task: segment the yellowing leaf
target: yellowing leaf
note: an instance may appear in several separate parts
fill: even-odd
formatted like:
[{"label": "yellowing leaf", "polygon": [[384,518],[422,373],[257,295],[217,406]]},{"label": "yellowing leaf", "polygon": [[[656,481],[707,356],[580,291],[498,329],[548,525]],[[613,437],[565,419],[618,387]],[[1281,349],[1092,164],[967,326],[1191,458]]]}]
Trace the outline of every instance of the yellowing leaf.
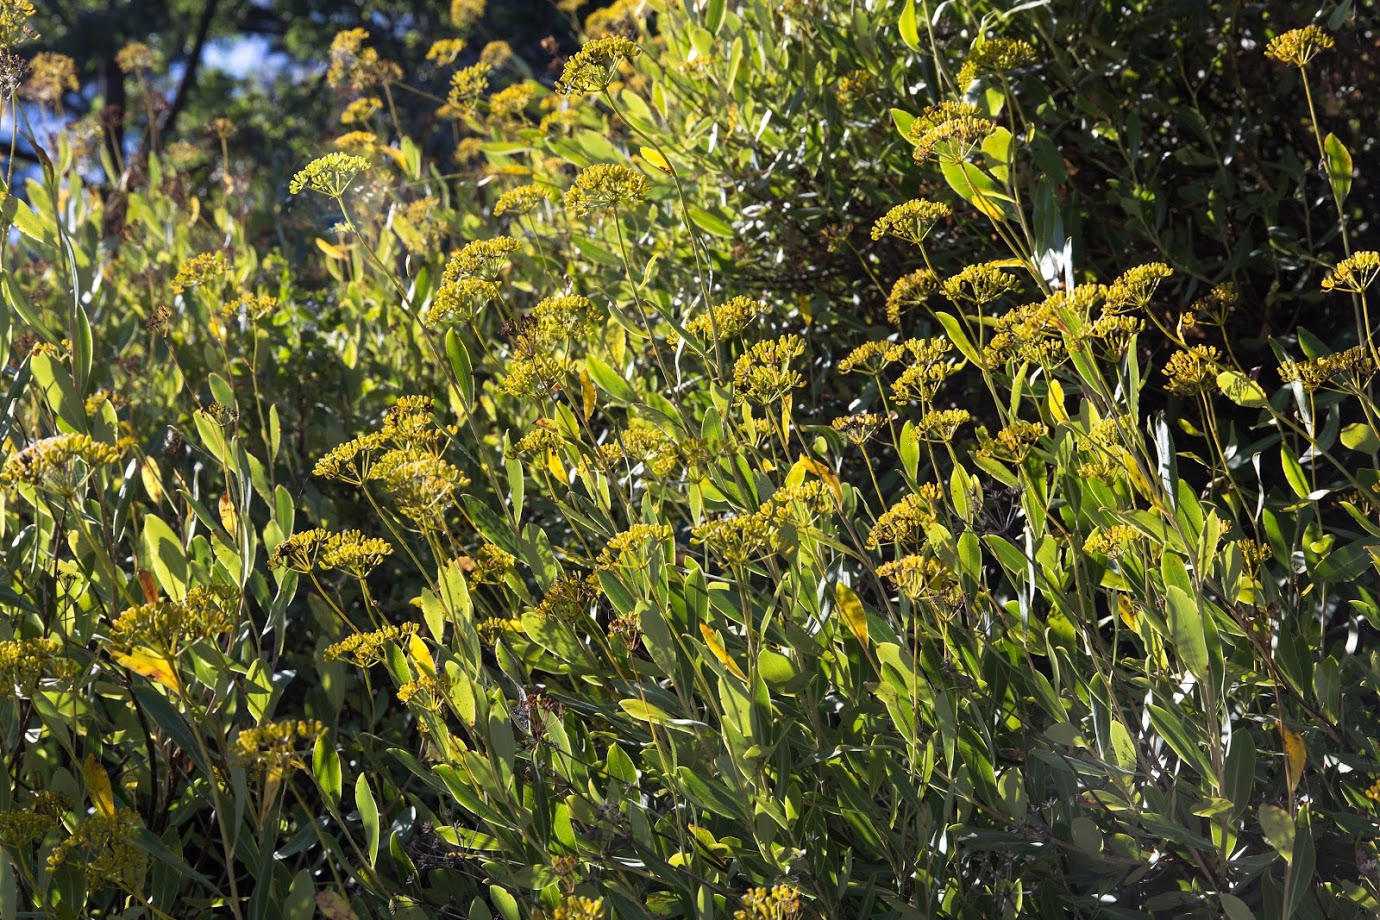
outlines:
[{"label": "yellowing leaf", "polygon": [[838,582],[835,586],[835,599],[845,624],[861,644],[867,645],[869,641],[869,629],[865,610],[858,596],[848,585]]},{"label": "yellowing leaf", "polygon": [[747,678],[739,666],[728,654],[717,633],[706,624],[700,623],[700,629],[703,637],[710,650],[719,661],[734,675],[745,682]]},{"label": "yellowing leaf", "polygon": [[88,796],[99,814],[112,818],[115,813],[115,806],[110,778],[93,754],[88,754],[83,769],[84,779]]},{"label": "yellowing leaf", "polygon": [[359,920],[345,896],[333,891],[323,891],[316,894],[315,898],[316,906],[325,920]]},{"label": "yellowing leaf", "polygon": [[1282,722],[1277,721],[1277,726],[1282,737],[1285,756],[1286,783],[1291,797],[1301,781],[1306,763],[1306,746],[1301,736],[1285,727]]},{"label": "yellowing leaf", "polygon": [[112,652],[112,657],[122,666],[145,677],[163,684],[179,695],[182,690],[180,679],[170,660],[164,656],[147,649],[138,649],[130,653]]},{"label": "yellowing leaf", "polygon": [[1050,379],[1048,387],[1048,399],[1051,416],[1056,422],[1066,422],[1070,419],[1065,406],[1065,395],[1061,384],[1056,379]]},{"label": "yellowing leaf", "polygon": [[237,537],[238,527],[238,515],[233,501],[228,492],[223,492],[219,499],[218,508],[221,523],[229,534],[233,537]]},{"label": "yellowing leaf", "polygon": [[344,260],[348,258],[345,248],[330,243],[322,238],[318,237],[315,242],[318,248],[330,258],[340,260]]},{"label": "yellowing leaf", "polygon": [[642,146],[639,150],[640,154],[648,163],[657,169],[669,175],[675,175],[674,169],[669,162],[659,151],[654,148],[646,146]]},{"label": "yellowing leaf", "polygon": [[425,675],[432,677],[436,677],[436,668],[434,660],[425,643],[418,634],[414,633],[410,636],[409,651],[414,662]]},{"label": "yellowing leaf", "polygon": [[1220,390],[1233,402],[1244,407],[1253,408],[1261,408],[1268,405],[1268,396],[1262,387],[1248,376],[1237,371],[1229,370],[1218,374],[1217,383]]},{"label": "yellowing leaf", "polygon": [[589,420],[595,410],[597,393],[593,382],[587,370],[582,368],[579,373],[579,377],[582,393],[582,411],[585,422]]},{"label": "yellowing leaf", "polygon": [[547,455],[547,463],[548,469],[554,478],[564,485],[569,486],[570,482],[564,465],[557,454],[554,450],[548,450]]},{"label": "yellowing leaf", "polygon": [[786,478],[785,485],[798,485],[803,482],[807,473],[812,473],[819,477],[831,490],[839,501],[842,501],[841,486],[839,479],[828,466],[812,458],[801,456],[792,467]]}]

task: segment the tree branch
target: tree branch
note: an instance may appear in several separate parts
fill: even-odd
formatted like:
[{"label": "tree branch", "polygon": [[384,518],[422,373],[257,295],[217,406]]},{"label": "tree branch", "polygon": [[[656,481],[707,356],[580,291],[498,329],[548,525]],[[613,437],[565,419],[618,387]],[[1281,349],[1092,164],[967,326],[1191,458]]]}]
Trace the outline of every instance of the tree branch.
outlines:
[{"label": "tree branch", "polygon": [[178,116],[186,104],[192,90],[195,86],[205,46],[220,0],[206,0],[201,13],[193,45],[188,57],[184,72],[176,93],[160,125],[160,134],[167,134],[174,125]]}]

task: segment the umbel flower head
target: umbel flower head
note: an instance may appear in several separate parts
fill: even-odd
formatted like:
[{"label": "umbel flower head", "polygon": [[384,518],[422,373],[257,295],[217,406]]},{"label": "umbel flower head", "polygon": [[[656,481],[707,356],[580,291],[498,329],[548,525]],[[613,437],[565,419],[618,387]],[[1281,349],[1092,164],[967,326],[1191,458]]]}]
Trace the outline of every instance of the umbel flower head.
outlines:
[{"label": "umbel flower head", "polygon": [[1025,40],[1000,37],[988,38],[970,52],[959,71],[956,81],[965,92],[978,77],[990,74],[1002,74],[1034,62],[1037,58],[1036,48]]},{"label": "umbel flower head", "polygon": [[437,113],[444,118],[462,118],[472,113],[488,88],[489,65],[482,61],[453,73],[445,104]]},{"label": "umbel flower head", "polygon": [[[685,330],[708,342],[717,332],[717,338],[721,341],[741,334],[756,317],[768,311],[765,302],[744,296],[735,296],[725,303],[713,306],[708,313],[702,313],[691,318],[685,324]],[[679,334],[671,333],[667,341],[674,346],[680,342]]]},{"label": "umbel flower head", "polygon": [[623,36],[613,36],[590,41],[566,62],[562,75],[556,86],[557,92],[564,95],[573,95],[605,90],[617,77],[619,65],[640,55],[641,49],[636,43]]},{"label": "umbel flower head", "polygon": [[36,441],[6,459],[0,475],[0,483],[31,485],[58,495],[73,495],[95,469],[113,462],[119,458],[119,449],[81,434],[65,433]]},{"label": "umbel flower head", "polygon": [[1170,393],[1181,396],[1190,396],[1211,391],[1215,386],[1220,367],[1221,353],[1216,347],[1199,345],[1172,355],[1163,371],[1169,379],[1167,388]]},{"label": "umbel flower head", "polygon": [[1338,291],[1360,294],[1365,291],[1380,273],[1380,253],[1372,251],[1360,251],[1339,263],[1327,274],[1322,283],[1322,289],[1329,292]]},{"label": "umbel flower head", "polygon": [[23,97],[48,106],[60,103],[65,92],[76,92],[79,87],[76,62],[70,56],[48,52],[42,52],[35,55],[31,61],[31,74],[20,92]]},{"label": "umbel flower head", "polygon": [[533,212],[544,203],[550,201],[555,197],[553,192],[544,186],[532,184],[511,189],[503,193],[495,204],[493,212],[494,216],[500,216],[506,213],[521,216]]},{"label": "umbel flower head", "polygon": [[778,885],[770,889],[764,887],[750,889],[744,897],[742,909],[734,912],[733,920],[797,920],[804,915],[799,893],[794,889],[784,885]]},{"label": "umbel flower head", "polygon": [[952,211],[946,204],[920,199],[915,199],[894,207],[874,223],[871,234],[874,241],[890,235],[919,245],[938,222],[952,216]]},{"label": "umbel flower head", "polygon": [[88,887],[95,888],[111,886],[133,891],[135,882],[145,870],[145,854],[136,842],[140,820],[137,813],[127,809],[118,809],[112,814],[97,814],[84,820],[72,834],[55,847],[47,859],[50,872],[69,862],[80,863]]},{"label": "umbel flower head", "polygon": [[619,164],[596,164],[581,171],[572,187],[566,192],[564,201],[567,208],[577,215],[584,215],[595,211],[612,210],[621,205],[634,204],[646,198],[651,184],[642,173],[630,167]]},{"label": "umbel flower head", "polygon": [[360,157],[341,152],[328,154],[313,161],[295,175],[289,186],[290,194],[297,195],[305,188],[333,198],[342,197],[358,174],[370,168],[368,161]]},{"label": "umbel flower head", "polygon": [[1315,25],[1310,25],[1305,27],[1288,31],[1276,37],[1269,42],[1265,51],[1266,56],[1280,62],[1302,68],[1315,56],[1322,51],[1333,47],[1335,41],[1323,29]]},{"label": "umbel flower head", "polygon": [[909,138],[915,146],[913,157],[916,162],[922,164],[938,156],[949,161],[963,160],[997,129],[996,123],[981,116],[976,105],[966,102],[945,101],[926,108],[910,127]]},{"label": "umbel flower head", "polygon": [[790,368],[790,363],[804,353],[804,340],[798,335],[786,334],[773,341],[758,342],[736,361],[733,371],[733,382],[741,397],[753,402],[764,405],[784,399],[794,389],[804,386],[806,381],[802,375]]},{"label": "umbel flower head", "polygon": [[35,8],[29,0],[0,0],[0,49],[8,50],[19,44],[37,38],[38,34],[27,22],[35,13]]}]

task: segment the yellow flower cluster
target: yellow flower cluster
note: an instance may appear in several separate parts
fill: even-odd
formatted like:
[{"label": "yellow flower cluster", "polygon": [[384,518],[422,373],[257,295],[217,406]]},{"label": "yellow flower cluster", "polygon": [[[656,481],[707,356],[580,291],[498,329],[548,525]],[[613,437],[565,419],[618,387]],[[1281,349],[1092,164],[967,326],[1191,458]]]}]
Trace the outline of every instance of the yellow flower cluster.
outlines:
[{"label": "yellow flower cluster", "polygon": [[489,112],[492,117],[503,120],[518,119],[524,115],[528,107],[539,95],[539,87],[530,81],[511,85],[492,95],[489,100]]},{"label": "yellow flower cluster", "polygon": [[587,297],[573,294],[547,297],[536,304],[531,314],[535,324],[534,334],[542,344],[562,346],[573,340],[582,341],[592,336],[604,319],[604,313]]},{"label": "yellow flower cluster", "polygon": [[328,154],[313,161],[295,175],[289,185],[290,194],[296,195],[307,189],[332,198],[341,198],[359,173],[369,169],[368,161],[360,157],[341,152]]},{"label": "yellow flower cluster", "polygon": [[67,55],[49,52],[39,52],[30,61],[30,76],[20,91],[20,95],[42,105],[53,106],[60,103],[65,93],[77,91],[79,87],[76,62]]},{"label": "yellow flower cluster", "polygon": [[237,764],[256,774],[265,774],[271,778],[281,778],[291,767],[306,769],[303,756],[327,730],[321,722],[314,720],[288,720],[268,723],[241,731],[232,747],[232,757]]},{"label": "yellow flower cluster", "polygon": [[1221,352],[1214,346],[1200,346],[1174,353],[1169,360],[1163,372],[1170,379],[1167,388],[1170,393],[1181,396],[1190,396],[1211,391],[1215,388],[1217,376],[1220,370]]},{"label": "yellow flower cluster", "polygon": [[357,99],[348,104],[340,116],[341,123],[345,125],[365,124],[383,108],[383,101],[377,97],[369,96]]},{"label": "yellow flower cluster", "polygon": [[498,216],[508,213],[518,216],[526,215],[534,211],[544,203],[553,200],[556,195],[545,186],[530,184],[511,189],[503,193],[495,203],[493,213]]},{"label": "yellow flower cluster", "polygon": [[111,886],[136,891],[135,881],[143,875],[146,860],[144,852],[136,842],[140,822],[138,814],[128,809],[118,809],[112,814],[95,814],[78,825],[74,832],[55,847],[46,861],[50,872],[69,862],[75,862],[81,866],[88,888]]},{"label": "yellow flower cluster", "polygon": [[617,77],[619,66],[625,61],[632,60],[641,54],[641,48],[627,37],[612,36],[591,41],[565,63],[561,78],[556,84],[557,92],[567,96],[605,90]]},{"label": "yellow flower cluster", "polygon": [[1126,271],[1104,290],[1104,312],[1115,313],[1130,309],[1146,309],[1159,283],[1172,275],[1172,269],[1164,263],[1153,262],[1134,267]]},{"label": "yellow flower cluster", "polygon": [[596,164],[582,170],[578,175],[573,186],[567,190],[564,199],[565,207],[575,214],[583,216],[596,211],[614,210],[621,205],[632,205],[645,199],[650,189],[650,184],[644,174],[630,167],[620,164]]},{"label": "yellow flower cluster", "polygon": [[961,369],[962,363],[947,360],[953,346],[947,338],[907,340],[904,346],[913,359],[893,385],[891,390],[897,399],[905,402],[916,401],[927,406],[932,403],[942,383]]},{"label": "yellow flower cluster", "polygon": [[779,527],[766,516],[759,514],[741,514],[706,521],[693,528],[693,542],[705,546],[730,566],[742,565],[770,554],[778,549]]},{"label": "yellow flower cluster", "polygon": [[354,634],[324,649],[323,658],[327,662],[343,659],[361,668],[367,668],[383,661],[390,645],[404,646],[418,631],[418,624],[408,623],[401,626],[389,625],[370,632]]},{"label": "yellow flower cluster", "polygon": [[534,609],[538,615],[566,623],[573,623],[588,617],[591,607],[602,591],[596,574],[568,573],[559,577]]},{"label": "yellow flower cluster", "polygon": [[3,0],[0,4],[0,49],[8,50],[19,44],[38,38],[38,33],[28,24],[28,20],[35,14],[35,9],[30,0]]},{"label": "yellow flower cluster", "polygon": [[1327,291],[1339,291],[1359,294],[1365,291],[1380,273],[1380,253],[1372,251],[1360,251],[1341,262],[1329,272],[1322,282],[1322,290]]},{"label": "yellow flower cluster", "polygon": [[1358,393],[1364,389],[1376,372],[1375,364],[1364,346],[1355,346],[1341,352],[1302,362],[1286,361],[1279,368],[1280,378],[1286,383],[1301,383],[1305,391],[1310,392],[1330,388],[1343,392]]},{"label": "yellow flower cluster", "polygon": [[439,67],[452,65],[468,44],[464,39],[453,38],[437,40],[431,45],[426,54],[425,59]]},{"label": "yellow flower cluster", "polygon": [[184,262],[171,282],[170,287],[173,293],[180,294],[189,289],[204,285],[225,275],[231,269],[222,251],[215,252],[199,254]]},{"label": "yellow flower cluster", "polygon": [[1307,65],[1312,58],[1322,51],[1333,47],[1335,41],[1323,29],[1315,25],[1310,25],[1305,27],[1288,31],[1276,37],[1269,42],[1264,53],[1268,57],[1280,62],[1302,68]]},{"label": "yellow flower cluster", "polygon": [[956,275],[945,280],[940,288],[943,295],[956,305],[967,302],[980,306],[993,302],[1003,296],[1018,293],[1021,289],[1021,284],[1015,276],[1003,270],[995,263],[981,263],[967,266]]},{"label": "yellow flower cluster", "polygon": [[38,440],[6,458],[4,465],[0,472],[0,482],[8,484],[26,484],[66,497],[75,495],[87,478],[96,468],[115,462],[121,454],[115,446],[96,441],[86,434],[66,433]]},{"label": "yellow flower cluster", "polygon": [[887,340],[870,340],[856,347],[838,363],[838,370],[842,375],[856,372],[871,376],[878,376],[888,366],[901,358],[906,352],[903,344]]},{"label": "yellow flower cluster", "polygon": [[62,816],[72,808],[72,803],[64,794],[51,792],[39,792],[23,803],[23,807],[0,810],[0,842],[11,847],[25,847],[39,841],[57,826]]},{"label": "yellow flower cluster", "polygon": [[472,114],[488,88],[488,79],[491,69],[489,65],[481,61],[457,71],[452,75],[445,103],[437,113],[442,118],[458,119]]},{"label": "yellow flower cluster", "polygon": [[872,438],[879,429],[887,423],[887,416],[877,413],[861,413],[848,416],[835,418],[831,423],[831,428],[843,435],[846,440],[855,446],[860,446]]},{"label": "yellow flower cluster", "polygon": [[392,547],[383,539],[367,537],[357,529],[334,534],[320,527],[292,535],[277,545],[267,562],[270,570],[283,567],[306,575],[318,569],[343,571],[357,578],[364,578],[392,552]]},{"label": "yellow flower cluster", "polygon": [[971,413],[964,409],[949,409],[947,410],[935,410],[925,413],[918,421],[914,430],[918,439],[933,443],[945,443],[951,441],[960,427],[971,420]]},{"label": "yellow flower cluster", "polygon": [[158,55],[147,44],[140,42],[130,42],[122,47],[116,55],[116,65],[124,74],[132,74],[156,70],[160,63]]},{"label": "yellow flower cluster", "polygon": [[57,638],[41,639],[20,639],[0,641],[0,696],[30,696],[45,678],[68,679],[77,672],[77,663],[61,655],[62,645]]},{"label": "yellow flower cluster", "polygon": [[1132,525],[1118,524],[1097,531],[1088,536],[1083,545],[1084,552],[1096,555],[1104,555],[1110,558],[1119,558],[1136,542],[1144,538],[1142,533]]},{"label": "yellow flower cluster", "polygon": [[985,429],[979,428],[978,435],[980,443],[979,453],[984,456],[1016,463],[1022,462],[1033,447],[1050,432],[1047,426],[1043,423],[1015,420],[1000,431],[995,439],[987,438]]},{"label": "yellow flower cluster", "polygon": [[[726,302],[712,307],[709,312],[694,316],[685,323],[683,328],[702,339],[710,342],[716,334],[719,341],[740,335],[758,316],[767,312],[768,308],[764,302],[745,296],[735,296]],[[671,333],[667,341],[674,346],[680,342],[679,334]]]},{"label": "yellow flower cluster", "polygon": [[959,87],[965,91],[981,76],[992,74],[1002,74],[1034,62],[1037,58],[1036,48],[1029,41],[1001,37],[988,38],[967,55],[956,79]]},{"label": "yellow flower cluster", "polygon": [[792,390],[806,385],[805,378],[789,366],[792,361],[804,353],[804,341],[799,335],[785,334],[775,340],[756,343],[736,361],[733,370],[733,381],[740,397],[762,405],[770,404],[784,399]]},{"label": "yellow flower cluster", "polygon": [[643,524],[639,523],[615,535],[600,553],[595,568],[600,571],[611,571],[620,568],[645,569],[656,548],[672,538],[672,528],[665,524]]},{"label": "yellow flower cluster", "polygon": [[903,596],[912,600],[925,600],[948,595],[956,588],[955,573],[934,557],[926,555],[910,554],[878,567],[877,574],[891,582]]},{"label": "yellow flower cluster", "polygon": [[888,297],[886,305],[888,321],[894,325],[900,325],[902,316],[911,310],[924,305],[932,294],[938,290],[940,282],[936,272],[928,268],[921,268],[901,277],[893,285]]},{"label": "yellow flower cluster", "polygon": [[924,542],[929,527],[939,521],[936,497],[929,492],[919,494],[911,493],[881,514],[871,529],[866,545],[867,549],[874,549],[886,544],[905,546],[919,545]]},{"label": "yellow flower cluster", "polygon": [[201,638],[215,639],[231,629],[236,623],[239,599],[239,593],[230,585],[197,586],[189,590],[182,601],[163,600],[132,607],[121,613],[111,625],[109,636],[113,645],[127,649],[142,645],[174,657],[187,646]]},{"label": "yellow flower cluster", "polygon": [[501,582],[516,565],[516,557],[493,543],[484,543],[478,550],[471,576],[476,584]]},{"label": "yellow flower cluster", "polygon": [[327,83],[334,88],[348,87],[362,92],[374,86],[398,82],[404,76],[397,64],[381,59],[376,50],[363,45],[370,33],[362,27],[338,32],[330,45]]},{"label": "yellow flower cluster", "polygon": [[742,909],[735,911],[732,920],[799,920],[804,914],[799,894],[796,890],[784,885],[777,885],[770,889],[763,887],[751,888],[744,897]]},{"label": "yellow flower cluster", "polygon": [[915,199],[893,207],[874,223],[871,234],[873,240],[879,240],[886,236],[893,236],[919,245],[938,222],[952,216],[952,209],[945,204],[921,199]]},{"label": "yellow flower cluster", "polygon": [[504,236],[491,239],[472,241],[451,257],[443,273],[441,284],[423,318],[425,325],[434,326],[443,321],[455,321],[467,323],[473,320],[481,308],[501,296],[502,289],[501,278],[512,254],[521,249],[521,243],[514,237]]},{"label": "yellow flower cluster", "polygon": [[835,508],[833,497],[825,483],[819,480],[810,481],[781,487],[766,501],[759,506],[757,515],[777,526],[793,526],[800,530],[811,526],[817,518],[833,512]]},{"label": "yellow flower cluster", "polygon": [[978,108],[971,103],[946,101],[926,107],[910,127],[909,138],[914,145],[913,158],[917,163],[924,164],[937,156],[949,161],[962,161],[997,129],[996,123],[980,116]]},{"label": "yellow flower cluster", "polygon": [[550,920],[605,920],[607,912],[602,898],[597,899],[575,896],[564,898],[551,913]]}]

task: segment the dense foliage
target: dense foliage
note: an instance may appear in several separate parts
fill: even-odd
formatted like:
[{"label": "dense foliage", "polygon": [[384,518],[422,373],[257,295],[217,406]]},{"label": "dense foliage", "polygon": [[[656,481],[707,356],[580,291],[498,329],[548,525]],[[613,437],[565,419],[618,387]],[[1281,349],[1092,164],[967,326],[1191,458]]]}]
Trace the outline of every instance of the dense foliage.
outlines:
[{"label": "dense foliage", "polygon": [[[8,782],[0,785],[0,917],[491,918],[1364,917],[1380,911],[1379,661],[1380,439],[1369,287],[1380,274],[1368,100],[1377,98],[1376,39],[1343,3],[1308,19],[1294,4],[860,1],[618,2],[583,19],[586,42],[551,73],[474,34],[482,4],[455,2],[416,73],[390,62],[385,14],[336,33],[320,64],[345,134],[285,170],[282,149],[245,154],[227,117],[200,144],[147,132],[134,154],[63,115],[73,65],[25,50],[25,0],[0,0],[0,85],[32,171],[7,160],[0,270],[6,371],[0,395],[0,724]],[[157,80],[153,50],[133,44],[119,63],[131,82]]]}]

